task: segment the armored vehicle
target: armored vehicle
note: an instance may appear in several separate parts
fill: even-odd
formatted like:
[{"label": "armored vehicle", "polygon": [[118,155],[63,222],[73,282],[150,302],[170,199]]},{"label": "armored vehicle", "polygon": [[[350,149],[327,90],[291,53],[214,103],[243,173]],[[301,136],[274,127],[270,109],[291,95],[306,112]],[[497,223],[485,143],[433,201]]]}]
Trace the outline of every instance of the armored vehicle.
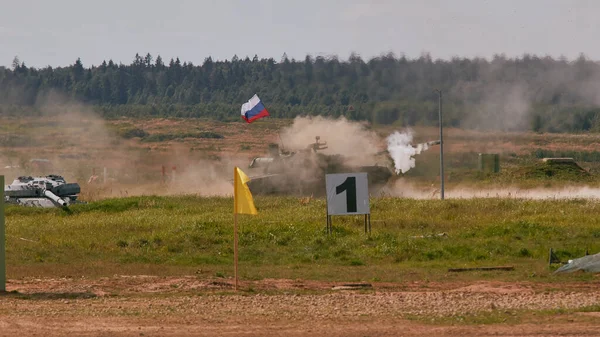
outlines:
[{"label": "armored vehicle", "polygon": [[58,175],[50,175],[42,177],[21,176],[16,179],[9,185],[5,185],[5,193],[4,197],[6,203],[32,207],[42,207],[46,208],[57,207],[67,208],[70,204],[78,202],[77,196],[80,192],[80,186],[76,183],[67,183],[63,177]]},{"label": "armored vehicle", "polygon": [[249,166],[250,170],[248,186],[253,194],[280,194],[321,196],[325,194],[325,175],[333,173],[366,172],[368,177],[369,189],[371,193],[375,193],[386,184],[393,174],[389,167],[384,164],[386,160],[382,160],[382,164],[374,163],[374,165],[353,165],[348,158],[338,154],[325,154],[318,152],[328,148],[326,142],[321,142],[318,135],[315,143],[310,144],[304,149],[296,151],[287,151],[276,144],[269,145],[269,157],[257,157],[252,160]]}]

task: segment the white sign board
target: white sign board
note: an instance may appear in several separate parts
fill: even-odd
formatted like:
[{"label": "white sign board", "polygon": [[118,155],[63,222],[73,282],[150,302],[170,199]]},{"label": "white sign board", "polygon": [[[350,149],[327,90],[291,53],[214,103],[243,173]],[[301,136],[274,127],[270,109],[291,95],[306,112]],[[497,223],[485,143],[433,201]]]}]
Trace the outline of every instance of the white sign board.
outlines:
[{"label": "white sign board", "polygon": [[344,173],[340,174],[326,174],[327,203],[328,215],[342,215],[365,214],[370,214],[368,186],[367,173]]}]

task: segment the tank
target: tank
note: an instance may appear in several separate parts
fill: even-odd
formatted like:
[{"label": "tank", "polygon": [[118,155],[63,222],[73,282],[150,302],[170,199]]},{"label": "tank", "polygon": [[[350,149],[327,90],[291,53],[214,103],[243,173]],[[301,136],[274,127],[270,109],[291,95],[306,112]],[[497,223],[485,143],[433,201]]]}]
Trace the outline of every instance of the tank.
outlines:
[{"label": "tank", "polygon": [[269,144],[269,156],[253,158],[249,165],[249,175],[251,179],[248,183],[251,193],[259,195],[272,194],[325,196],[325,175],[335,173],[366,172],[368,179],[370,193],[377,193],[393,175],[392,170],[388,167],[387,158],[373,165],[352,165],[347,157],[337,154],[325,154],[318,152],[328,148],[327,143],[321,141],[318,135],[315,143],[309,144],[306,148],[295,151],[288,151],[279,148],[278,144]]},{"label": "tank", "polygon": [[14,204],[24,206],[50,208],[54,207],[67,208],[70,204],[77,203],[81,203],[77,200],[77,196],[80,192],[80,186],[76,183],[67,183],[63,177],[58,175],[48,175],[39,177],[25,176],[21,176],[16,179],[9,185],[5,185],[5,203]]}]

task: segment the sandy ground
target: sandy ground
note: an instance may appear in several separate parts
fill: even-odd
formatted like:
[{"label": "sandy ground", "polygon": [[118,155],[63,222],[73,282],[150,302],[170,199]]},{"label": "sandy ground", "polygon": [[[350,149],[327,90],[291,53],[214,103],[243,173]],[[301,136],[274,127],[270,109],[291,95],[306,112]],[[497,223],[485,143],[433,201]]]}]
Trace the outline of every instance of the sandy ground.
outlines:
[{"label": "sandy ground", "polygon": [[[543,314],[543,310],[573,309],[600,304],[600,282],[548,284],[534,283],[472,282],[412,283],[404,284],[375,283],[359,289],[344,289],[344,284],[298,280],[265,280],[240,282],[240,291],[235,293],[231,279],[193,277],[115,276],[109,278],[93,279],[79,278],[10,280],[7,284],[8,293],[0,297],[0,336],[322,336],[419,336],[427,334],[438,336],[454,335],[461,336],[600,336],[600,312],[585,313]],[[529,315],[526,320],[489,324],[461,324],[447,318],[480,313],[501,313],[507,316]],[[440,323],[428,322],[442,317],[448,319]]]}]

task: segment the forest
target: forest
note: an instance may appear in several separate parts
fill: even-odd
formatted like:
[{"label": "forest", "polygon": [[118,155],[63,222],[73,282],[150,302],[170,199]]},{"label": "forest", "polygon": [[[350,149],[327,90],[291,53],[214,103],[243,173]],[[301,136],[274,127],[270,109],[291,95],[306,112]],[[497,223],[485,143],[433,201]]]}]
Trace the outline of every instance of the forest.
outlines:
[{"label": "forest", "polygon": [[401,126],[438,125],[438,89],[442,94],[443,125],[455,127],[515,131],[531,130],[538,132],[600,132],[600,64],[581,55],[575,60],[525,54],[517,59],[496,54],[492,59],[455,57],[449,60],[434,59],[427,53],[412,59],[389,53],[366,60],[353,53],[346,61],[334,56],[306,56],[303,60],[289,59],[285,53],[280,59],[235,56],[228,60],[217,60],[207,57],[198,65],[177,58],[166,61],[159,56],[135,54],[130,64],[115,63],[111,60],[86,67],[81,59],[66,67],[30,68],[16,56],[11,67],[0,67],[0,115],[37,115],[58,96],[88,105],[107,119],[121,116],[138,117],[190,117],[244,122],[240,117],[240,106],[254,94],[258,94],[273,118],[291,118],[302,115],[343,116],[351,120],[365,120],[375,124],[395,124]]}]

